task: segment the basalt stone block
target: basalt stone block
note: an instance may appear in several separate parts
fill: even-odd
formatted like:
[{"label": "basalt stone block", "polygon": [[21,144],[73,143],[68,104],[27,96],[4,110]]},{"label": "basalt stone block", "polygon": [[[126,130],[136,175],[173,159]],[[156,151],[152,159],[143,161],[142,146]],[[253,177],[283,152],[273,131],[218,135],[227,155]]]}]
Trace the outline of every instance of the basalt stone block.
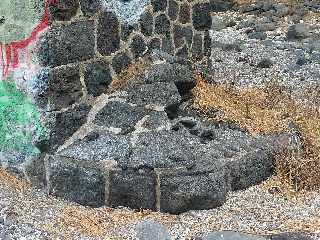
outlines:
[{"label": "basalt stone block", "polygon": [[142,168],[152,169],[161,168],[169,169],[182,168],[192,168],[196,163],[196,157],[195,152],[199,141],[196,137],[189,134],[184,134],[180,132],[168,131],[163,130],[156,132],[144,132],[139,134],[131,155],[130,159],[128,159],[126,164],[128,167],[137,169]]},{"label": "basalt stone block", "polygon": [[112,62],[112,66],[114,71],[118,74],[122,72],[122,71],[128,67],[129,67],[132,62],[131,58],[129,56],[126,52],[120,52],[113,57]]},{"label": "basalt stone block", "polygon": [[165,14],[161,14],[155,18],[155,32],[156,34],[165,35],[170,35],[170,28],[171,26],[170,21],[166,15]]},{"label": "basalt stone block", "polygon": [[[209,31],[205,31],[204,34],[204,39],[203,37],[204,44],[203,42],[204,55],[208,57],[211,56],[212,43],[212,39],[210,35]],[[238,48],[240,48],[239,45]]]},{"label": "basalt stone block", "polygon": [[180,94],[182,97],[186,95],[196,84],[196,79],[191,69],[188,67],[184,65],[176,63],[175,64],[165,63],[163,64],[157,64],[152,66],[148,71],[145,80],[146,83],[163,82],[174,82],[176,85]]},{"label": "basalt stone block", "polygon": [[130,49],[135,59],[136,58],[143,56],[147,50],[147,46],[145,42],[145,41],[142,36],[138,35],[137,35],[133,37],[130,45]]},{"label": "basalt stone block", "polygon": [[146,106],[146,105],[162,107],[166,108],[172,105],[178,104],[181,100],[178,90],[176,86],[173,82],[165,83],[167,82],[158,82],[156,83],[140,85],[131,89],[128,92],[127,100],[132,103],[141,106]]},{"label": "basalt stone block", "polygon": [[133,32],[134,31],[138,31],[139,27],[138,29],[138,24],[129,25],[127,24],[122,24],[121,27],[121,40],[126,41],[127,41],[130,36]]},{"label": "basalt stone block", "polygon": [[50,5],[49,9],[51,17],[53,18],[53,20],[63,21],[67,21],[69,20],[76,14],[79,7],[79,3],[78,0],[59,0],[57,3],[57,4]]},{"label": "basalt stone block", "polygon": [[111,76],[109,64],[108,64],[102,60],[90,63],[85,66],[84,78],[88,93],[89,94],[95,97],[99,96],[100,95],[107,90],[109,86],[112,81],[112,76]]},{"label": "basalt stone block", "polygon": [[233,10],[232,9],[234,5],[234,4],[232,0],[210,0],[210,10],[213,12],[224,12],[229,10]]},{"label": "basalt stone block", "polygon": [[236,160],[230,162],[228,166],[230,170],[232,183],[231,184],[233,190],[241,190],[260,183],[270,177],[274,171],[275,166],[275,162],[274,155],[270,152],[265,150],[261,150],[257,149],[257,150],[252,152],[248,152],[245,156]]},{"label": "basalt stone block", "polygon": [[162,37],[162,41],[161,50],[169,54],[173,55],[174,53],[174,45],[172,37],[169,35],[167,36]]},{"label": "basalt stone block", "polygon": [[154,12],[165,11],[167,7],[167,0],[152,0],[152,4]]},{"label": "basalt stone block", "polygon": [[100,18],[99,16],[98,22],[97,35],[98,33],[97,41],[97,45],[99,53],[105,56],[108,56],[115,52],[119,49],[120,45],[120,24],[118,19],[116,15],[112,12],[104,11],[106,12],[101,13]]},{"label": "basalt stone block", "polygon": [[167,13],[169,17],[172,21],[174,21],[178,18],[179,12],[179,4],[174,0],[169,0],[168,4],[168,8]]},{"label": "basalt stone block", "polygon": [[152,220],[144,220],[139,222],[138,222],[136,226],[137,238],[140,240],[149,240],[153,239],[170,240],[172,239],[166,227],[163,225],[159,223]]},{"label": "basalt stone block", "polygon": [[52,69],[49,73],[48,78],[49,86],[47,90],[47,96],[42,96],[48,99],[48,108],[51,110],[57,110],[68,107],[78,101],[79,101],[83,94],[82,91],[82,86],[80,81],[79,66],[77,65],[75,66],[65,66]]},{"label": "basalt stone block", "polygon": [[78,159],[78,160],[87,161],[99,162],[100,161],[123,161],[129,157],[130,153],[130,140],[128,136],[119,134],[119,135],[115,134],[111,132],[103,131],[90,131],[86,136],[81,139],[76,140],[75,142],[66,148],[59,152],[59,156]]},{"label": "basalt stone block", "polygon": [[192,17],[193,21],[193,25],[195,29],[200,31],[209,30],[211,27],[212,23],[212,19],[210,15],[211,9],[210,3],[198,3],[193,6],[193,12]]},{"label": "basalt stone block", "polygon": [[151,51],[156,49],[159,50],[161,49],[161,39],[157,38],[153,38],[149,41],[148,48],[149,53],[153,52]]},{"label": "basalt stone block", "polygon": [[176,49],[177,48],[179,48],[185,44],[183,43],[188,43],[186,44],[190,47],[192,43],[193,33],[193,31],[191,27],[185,27],[178,25],[174,25],[173,32],[173,37]]},{"label": "basalt stone block", "polygon": [[105,204],[105,186],[106,180],[103,174],[100,169],[96,166],[82,163],[74,159],[65,158],[58,156],[51,156],[48,161],[47,165],[48,181],[48,192],[54,196],[63,198],[67,200],[76,202],[83,205],[94,207],[99,207]]},{"label": "basalt stone block", "polygon": [[62,112],[52,112],[48,113],[47,118],[50,129],[50,133],[48,145],[46,151],[53,151],[59,146],[63,144],[65,140],[78,130],[87,120],[87,116],[91,108],[91,107],[85,104],[81,104]]},{"label": "basalt stone block", "polygon": [[195,174],[190,173],[172,174],[160,174],[160,211],[178,214],[186,211],[190,209],[211,209],[222,205],[226,200],[226,195],[229,190],[228,176],[228,172],[221,168],[221,170],[216,172]]},{"label": "basalt stone block", "polygon": [[189,53],[188,48],[185,44],[184,46],[177,50],[175,54],[175,56],[179,58],[186,59],[189,57]]},{"label": "basalt stone block", "polygon": [[140,18],[139,22],[140,24],[141,33],[146,36],[151,36],[153,32],[153,15],[148,11],[146,11]]},{"label": "basalt stone block", "polygon": [[138,108],[130,105],[131,104],[115,101],[108,102],[97,114],[94,123],[100,126],[116,128],[120,129],[124,132],[130,132],[134,130],[136,123],[140,120],[145,116],[145,112],[142,108]]},{"label": "basalt stone block", "polygon": [[184,3],[180,6],[179,17],[179,22],[183,24],[185,24],[189,22],[190,22],[190,14],[191,16],[190,10],[191,10],[189,5],[188,3]]},{"label": "basalt stone block", "polygon": [[85,16],[91,16],[97,13],[102,7],[101,0],[80,0],[81,9]]},{"label": "basalt stone block", "polygon": [[193,42],[191,51],[192,57],[193,60],[197,61],[202,59],[203,57],[203,36],[200,34],[195,34],[193,38]]},{"label": "basalt stone block", "polygon": [[147,169],[133,170],[111,170],[109,174],[109,192],[107,196],[107,206],[115,207],[118,206],[127,206],[134,209],[147,209],[156,210],[156,176],[153,171]]},{"label": "basalt stone block", "polygon": [[95,37],[94,30],[94,21],[90,20],[84,21],[77,21],[65,26],[54,26],[50,27],[46,33],[41,36],[38,45],[38,58],[41,65],[54,67],[57,66],[87,60],[94,56]]}]

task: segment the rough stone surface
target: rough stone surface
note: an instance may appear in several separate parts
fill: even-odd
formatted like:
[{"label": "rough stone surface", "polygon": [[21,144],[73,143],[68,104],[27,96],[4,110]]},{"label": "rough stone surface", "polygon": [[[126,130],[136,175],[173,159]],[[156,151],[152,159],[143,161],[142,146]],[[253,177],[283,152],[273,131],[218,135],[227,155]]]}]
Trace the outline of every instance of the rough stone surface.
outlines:
[{"label": "rough stone surface", "polygon": [[99,18],[98,29],[98,33],[97,44],[99,53],[103,55],[110,55],[119,49],[120,45],[120,35],[119,28],[120,28],[119,24],[120,24],[118,19],[114,13],[108,11],[104,11]]},{"label": "rough stone surface", "polygon": [[59,197],[85,205],[94,207],[98,207],[104,205],[105,199],[105,178],[100,170],[94,166],[79,165],[79,162],[75,162],[71,159],[65,159],[61,157],[55,156],[49,158],[47,166],[48,180],[48,189],[49,193]]},{"label": "rough stone surface", "polygon": [[140,240],[152,240],[150,239],[159,240],[171,240],[171,238],[166,227],[159,223],[151,220],[144,220],[146,221],[141,221],[136,224],[136,226],[137,238]]},{"label": "rough stone surface", "polygon": [[64,21],[69,20],[75,15],[77,11],[79,6],[79,2],[76,0],[61,0],[55,5],[51,5],[50,8],[50,13],[54,20]]},{"label": "rough stone surface", "polygon": [[147,51],[147,47],[145,41],[142,36],[138,35],[135,35],[132,39],[132,41],[130,45],[130,49],[134,57],[137,58],[143,56],[143,54]]},{"label": "rough stone surface", "polygon": [[92,95],[92,96],[96,97],[100,95],[107,90],[109,86],[112,81],[112,76],[111,76],[109,64],[108,64],[102,60],[87,64],[85,67],[84,78],[88,94]]},{"label": "rough stone surface", "polygon": [[94,55],[95,38],[94,35],[94,23],[91,19],[86,21],[79,21],[73,22],[66,26],[52,26],[42,37],[39,42],[39,48],[38,57],[42,65],[47,66],[58,66],[66,64],[91,59]]},{"label": "rough stone surface", "polygon": [[114,56],[112,63],[113,70],[118,74],[122,72],[124,70],[130,65],[132,61],[128,54],[125,52],[121,52]]}]

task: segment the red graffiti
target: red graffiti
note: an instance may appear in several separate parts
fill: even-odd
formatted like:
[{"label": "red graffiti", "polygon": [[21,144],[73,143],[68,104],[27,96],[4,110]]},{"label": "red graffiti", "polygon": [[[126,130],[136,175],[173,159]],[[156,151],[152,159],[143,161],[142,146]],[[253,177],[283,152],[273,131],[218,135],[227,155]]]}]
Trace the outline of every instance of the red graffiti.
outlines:
[{"label": "red graffiti", "polygon": [[0,63],[2,66],[2,73],[3,77],[4,77],[8,76],[11,72],[13,70],[19,67],[19,53],[20,51],[24,51],[30,44],[36,41],[39,34],[49,26],[50,15],[49,14],[49,6],[58,4],[58,0],[47,0],[45,4],[45,7],[43,16],[40,22],[39,23],[30,34],[28,38],[19,41],[15,41],[7,44],[4,44],[0,43]]}]

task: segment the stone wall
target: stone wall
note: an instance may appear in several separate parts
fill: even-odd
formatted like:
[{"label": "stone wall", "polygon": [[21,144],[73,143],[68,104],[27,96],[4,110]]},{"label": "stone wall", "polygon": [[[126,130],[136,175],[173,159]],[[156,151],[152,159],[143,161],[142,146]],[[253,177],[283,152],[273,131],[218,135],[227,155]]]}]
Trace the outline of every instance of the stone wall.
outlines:
[{"label": "stone wall", "polygon": [[37,103],[46,114],[46,119],[50,119],[51,134],[49,148],[53,150],[80,127],[90,107],[86,102],[93,97],[96,97],[107,91],[114,77],[143,56],[149,54],[152,50],[157,49],[183,59],[188,59],[194,62],[204,61],[211,53],[211,44],[209,33],[212,23],[211,13],[215,11],[226,11],[232,7],[232,2],[212,0],[208,1],[146,0],[142,1],[132,0],[128,1],[118,0],[109,1],[101,0],[90,1],[86,0],[60,0],[58,4],[50,6],[50,11],[52,18],[52,23],[48,30],[43,34],[38,42],[38,59],[42,69],[37,78],[37,87],[33,89],[32,94]]}]

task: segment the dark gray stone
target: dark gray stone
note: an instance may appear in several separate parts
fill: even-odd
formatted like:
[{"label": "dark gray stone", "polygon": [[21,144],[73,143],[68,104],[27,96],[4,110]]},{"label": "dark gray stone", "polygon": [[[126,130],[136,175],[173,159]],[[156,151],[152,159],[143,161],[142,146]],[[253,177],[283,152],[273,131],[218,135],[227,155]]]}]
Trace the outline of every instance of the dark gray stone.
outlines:
[{"label": "dark gray stone", "polygon": [[114,71],[118,74],[120,73],[131,65],[132,61],[128,54],[125,52],[120,52],[113,57],[112,62],[112,66]]},{"label": "dark gray stone", "polygon": [[101,14],[98,21],[98,25],[97,34],[98,34],[97,41],[97,45],[99,53],[106,56],[110,55],[118,50],[120,46],[120,30],[119,21],[116,15],[112,12],[104,11],[106,12],[101,13]]},{"label": "dark gray stone", "polygon": [[105,184],[106,180],[103,174],[100,169],[96,166],[92,165],[93,166],[87,165],[75,160],[58,156],[51,156],[48,160],[47,168],[48,178],[48,192],[53,195],[57,197],[61,197],[67,200],[76,202],[83,205],[95,207],[99,207],[105,204]]},{"label": "dark gray stone", "polygon": [[238,190],[245,189],[249,187],[260,183],[270,177],[274,171],[275,165],[274,153],[267,150],[256,150],[256,151],[248,153],[240,159],[231,161],[228,166],[230,170],[231,176],[231,185],[233,190]]},{"label": "dark gray stone", "polygon": [[172,55],[174,54],[174,45],[173,40],[171,36],[164,36],[162,39],[162,43],[161,50]]},{"label": "dark gray stone", "polygon": [[117,128],[121,128],[123,132],[128,132],[133,131],[136,123],[144,117],[145,113],[144,109],[134,107],[126,103],[115,101],[111,101],[106,104],[98,113],[95,118],[94,123],[101,126]]},{"label": "dark gray stone", "polygon": [[65,66],[57,68],[51,69],[47,77],[48,87],[46,94],[41,97],[47,99],[47,104],[48,104],[47,108],[50,110],[57,110],[68,107],[73,104],[80,100],[83,94],[82,91],[82,86],[80,81],[79,66],[78,65],[74,66]]},{"label": "dark gray stone", "polygon": [[121,27],[121,38],[123,41],[127,41],[129,37],[133,31],[138,29],[138,25],[137,24],[131,25],[126,24],[122,24]]},{"label": "dark gray stone", "polygon": [[178,89],[181,96],[183,97],[194,87],[196,83],[196,79],[192,71],[187,66],[175,63],[171,64],[170,63],[166,63],[164,64],[160,64],[154,65],[149,69],[147,73],[147,77],[145,79],[146,83],[165,82],[174,82],[176,85]]},{"label": "dark gray stone", "polygon": [[189,209],[209,209],[221,206],[225,202],[226,194],[229,189],[228,174],[222,167],[217,172],[209,173],[202,173],[196,174],[192,173],[176,174],[160,174],[160,210],[166,212],[177,214],[187,211]]},{"label": "dark gray stone", "polygon": [[130,140],[128,136],[122,135],[117,135],[111,132],[92,131],[83,138],[76,141],[71,145],[59,152],[59,156],[67,157],[76,159],[84,161],[92,161],[96,162],[101,161],[112,161],[110,160],[118,161],[122,161],[128,158],[130,154]]},{"label": "dark gray stone", "polygon": [[168,108],[169,106],[178,104],[181,100],[179,93],[177,88],[173,82],[165,83],[167,82],[156,82],[156,83],[140,85],[129,90],[127,100],[132,103],[140,106],[144,106],[148,105]]},{"label": "dark gray stone", "polygon": [[69,20],[76,14],[79,7],[79,3],[78,0],[61,0],[56,3],[58,4],[53,4],[49,6],[49,11],[51,16],[53,20],[63,21],[67,21]]},{"label": "dark gray stone", "polygon": [[152,38],[149,42],[148,46],[148,50],[150,54],[153,50],[157,49],[158,50],[162,49],[161,48],[161,39],[157,38]]},{"label": "dark gray stone", "polygon": [[137,238],[140,240],[171,240],[171,238],[166,227],[159,223],[151,220],[145,220],[137,223],[136,226]]},{"label": "dark gray stone", "polygon": [[193,31],[191,27],[183,27],[179,25],[174,25],[173,32],[173,36],[176,49],[177,48],[179,48],[183,46],[185,42],[189,47],[190,47],[192,43],[193,33]]},{"label": "dark gray stone", "polygon": [[41,65],[46,66],[53,66],[51,67],[82,61],[87,60],[93,57],[94,55],[95,38],[94,33],[94,21],[90,20],[85,21],[79,21],[73,22],[68,25],[64,26],[54,26],[50,27],[48,31],[40,37],[40,39],[38,43],[39,47],[38,54],[38,58]]},{"label": "dark gray stone", "polygon": [[234,1],[230,0],[210,0],[210,10],[213,12],[222,12],[230,10],[232,10],[232,9],[234,5]]},{"label": "dark gray stone", "polygon": [[192,49],[191,48],[192,59],[196,61],[198,61],[202,59],[203,57],[203,36],[200,34],[195,34],[193,38]]},{"label": "dark gray stone", "polygon": [[102,7],[101,1],[99,0],[80,0],[81,9],[85,16],[91,16],[97,13]]},{"label": "dark gray stone", "polygon": [[175,21],[177,19],[179,12],[179,7],[178,3],[174,0],[169,0],[168,5],[168,11],[167,11],[169,18],[173,21]]},{"label": "dark gray stone", "polygon": [[184,46],[177,50],[175,56],[179,58],[186,59],[189,57],[189,51],[187,46],[185,44]]},{"label": "dark gray stone", "polygon": [[216,232],[207,234],[201,239],[204,240],[267,240],[266,238],[258,236],[250,235],[236,232],[228,231],[219,231],[221,232]]},{"label": "dark gray stone", "polygon": [[253,31],[248,33],[248,37],[252,39],[265,40],[267,38],[267,34],[265,32],[257,31]]},{"label": "dark gray stone", "polygon": [[177,133],[172,131],[163,131],[159,132],[150,132],[142,133],[138,135],[138,139],[133,149],[131,157],[127,163],[122,163],[127,165],[128,167],[137,169],[140,168],[146,168],[150,169],[159,168],[167,168],[188,167],[192,167],[195,163],[195,149],[198,142],[197,138],[191,136],[187,136],[181,133]]},{"label": "dark gray stone", "polygon": [[132,39],[130,46],[130,49],[135,59],[136,58],[141,57],[145,54],[147,50],[147,46],[143,37],[139,35],[135,35]]},{"label": "dark gray stone", "polygon": [[257,67],[262,68],[269,68],[273,66],[273,61],[272,63],[271,59],[265,58],[263,59],[261,59],[257,65]]},{"label": "dark gray stone", "polygon": [[140,23],[140,25],[141,33],[146,36],[151,36],[153,33],[153,16],[149,11],[145,11],[142,16],[141,16],[139,21]]},{"label": "dark gray stone", "polygon": [[193,6],[193,12],[192,17],[193,21],[193,25],[195,29],[200,31],[209,30],[211,27],[212,23],[212,19],[210,15],[211,8],[210,3],[198,3]]},{"label": "dark gray stone", "polygon": [[305,24],[298,24],[294,25],[291,25],[288,30],[287,35],[288,40],[302,39],[307,38],[310,34],[308,28]]},{"label": "dark gray stone", "polygon": [[189,4],[185,2],[186,3],[184,3],[180,6],[179,17],[179,22],[183,24],[185,24],[189,22],[190,22],[191,18],[190,15],[191,15],[190,11],[191,11]]},{"label": "dark gray stone", "polygon": [[167,6],[167,0],[152,0],[152,4],[154,12],[158,12],[160,11],[164,12],[166,10]]},{"label": "dark gray stone", "polygon": [[109,174],[110,180],[109,184],[110,189],[107,198],[107,205],[112,207],[121,206],[128,206],[135,209],[147,209],[156,210],[156,176],[153,172],[146,169],[141,169],[139,170],[111,170]]},{"label": "dark gray stone", "polygon": [[204,44],[203,48],[204,54],[205,56],[210,57],[211,55],[212,43],[212,39],[211,39],[209,31],[205,31],[204,34],[204,38],[203,38],[204,43],[202,44]]},{"label": "dark gray stone", "polygon": [[52,112],[48,113],[47,118],[46,116],[48,122],[50,131],[48,143],[44,142],[38,144],[42,145],[42,151],[53,151],[59,146],[63,144],[65,140],[78,130],[86,121],[87,116],[91,107],[85,104],[81,104],[62,112]]},{"label": "dark gray stone", "polygon": [[90,63],[85,66],[84,78],[88,93],[89,94],[95,97],[99,96],[107,90],[109,86],[112,81],[112,76],[111,76],[109,64],[105,62],[102,60]]},{"label": "dark gray stone", "polygon": [[165,14],[161,14],[155,18],[155,32],[156,34],[165,35],[170,35],[170,28],[171,26],[170,21],[166,15]]}]

